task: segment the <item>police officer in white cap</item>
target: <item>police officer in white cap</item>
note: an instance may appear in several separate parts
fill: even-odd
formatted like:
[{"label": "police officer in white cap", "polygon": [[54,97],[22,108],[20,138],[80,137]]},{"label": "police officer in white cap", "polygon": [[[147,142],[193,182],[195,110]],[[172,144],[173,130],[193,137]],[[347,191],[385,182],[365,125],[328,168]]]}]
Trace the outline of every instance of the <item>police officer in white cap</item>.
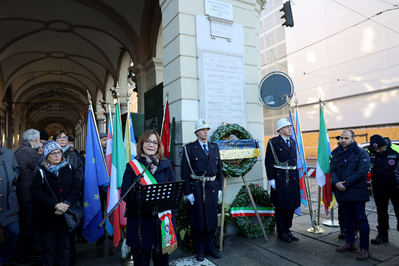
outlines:
[{"label": "police officer in white cap", "polygon": [[209,127],[206,120],[200,119],[195,122],[195,133],[197,137],[196,141],[189,143],[184,146],[181,165],[181,178],[186,181],[185,194],[190,202],[189,211],[190,222],[194,243],[197,253],[197,261],[204,261],[204,255],[207,251],[214,258],[221,258],[221,254],[217,252],[214,246],[214,240],[215,232],[218,226],[218,212],[217,214],[218,199],[222,193],[223,178],[222,167],[218,145],[216,143],[208,141]]},{"label": "police officer in white cap", "polygon": [[300,206],[299,174],[296,167],[297,163],[296,158],[296,141],[290,137],[292,132],[292,124],[285,118],[281,118],[277,123],[277,131],[280,135],[271,139],[270,139],[267,146],[265,163],[267,175],[271,188],[271,201],[275,208],[275,213],[278,238],[283,241],[289,243],[293,241],[298,241],[298,238],[292,234],[290,230],[294,213],[294,210]]}]

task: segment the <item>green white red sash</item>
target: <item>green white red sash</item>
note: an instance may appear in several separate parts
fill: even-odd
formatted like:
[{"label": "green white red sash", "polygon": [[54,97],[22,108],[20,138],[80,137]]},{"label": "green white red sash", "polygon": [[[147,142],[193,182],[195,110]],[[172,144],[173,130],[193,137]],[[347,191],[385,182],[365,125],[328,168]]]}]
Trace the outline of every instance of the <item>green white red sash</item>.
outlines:
[{"label": "green white red sash", "polygon": [[[172,222],[172,214],[171,209],[163,212],[159,212],[158,215],[159,219],[163,222],[161,223],[162,245],[162,254],[170,253],[176,249],[177,249],[177,241],[175,233]],[[142,185],[146,185],[157,184],[156,180],[153,176],[150,171],[147,170],[143,175],[140,181],[141,181]],[[141,164],[138,160],[135,159],[129,162],[129,163],[137,176],[145,169],[145,166]]]},{"label": "green white red sash", "polygon": [[[252,216],[256,216],[255,211],[253,207],[234,207],[230,208],[231,217],[235,217]],[[257,210],[259,214],[259,216],[275,216],[275,214],[274,207],[257,207]]]}]

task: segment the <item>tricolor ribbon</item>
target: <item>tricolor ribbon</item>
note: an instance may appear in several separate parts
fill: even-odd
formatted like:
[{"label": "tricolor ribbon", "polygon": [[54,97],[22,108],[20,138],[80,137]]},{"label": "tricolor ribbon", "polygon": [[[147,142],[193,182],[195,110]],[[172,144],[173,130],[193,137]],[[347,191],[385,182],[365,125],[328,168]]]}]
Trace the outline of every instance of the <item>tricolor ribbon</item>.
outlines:
[{"label": "tricolor ribbon", "polygon": [[[250,207],[231,207],[230,210],[231,217],[237,217],[252,216],[256,216],[256,214],[254,208]],[[275,216],[275,208],[273,207],[257,207],[257,209],[259,216]]]}]

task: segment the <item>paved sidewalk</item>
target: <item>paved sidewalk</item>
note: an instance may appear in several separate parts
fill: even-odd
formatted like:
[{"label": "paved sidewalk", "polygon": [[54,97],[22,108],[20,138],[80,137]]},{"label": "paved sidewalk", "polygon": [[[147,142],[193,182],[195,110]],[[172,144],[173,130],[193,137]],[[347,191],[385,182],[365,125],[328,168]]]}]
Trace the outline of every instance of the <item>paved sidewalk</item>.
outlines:
[{"label": "paved sidewalk", "polygon": [[[299,242],[286,243],[277,239],[276,234],[268,236],[268,243],[263,238],[247,239],[242,233],[237,231],[233,234],[228,236],[223,249],[223,257],[218,260],[209,257],[202,263],[198,263],[195,259],[195,254],[184,252],[181,248],[171,254],[171,265],[175,266],[190,265],[231,265],[244,266],[249,265],[253,266],[260,265],[379,265],[399,265],[399,234],[396,230],[396,216],[390,215],[390,224],[391,228],[389,236],[390,242],[379,245],[370,245],[371,258],[367,261],[356,261],[357,252],[349,252],[339,253],[334,250],[346,242],[338,239],[339,227],[329,227],[322,224],[323,221],[328,221],[331,217],[321,213],[321,226],[326,232],[322,234],[317,234],[306,232],[311,226],[308,208],[303,207],[301,216],[294,216],[292,232],[299,237]],[[120,249],[113,249],[111,240],[107,239],[101,248],[94,245],[78,245],[78,266],[121,265]],[[373,198],[366,205],[367,213],[371,230],[370,239],[376,236],[377,217]],[[317,210],[317,187],[313,178],[310,180],[312,195],[313,209]],[[389,211],[392,215],[394,210],[390,204]],[[335,218],[338,212],[334,207]],[[358,247],[358,240],[355,245]]]}]

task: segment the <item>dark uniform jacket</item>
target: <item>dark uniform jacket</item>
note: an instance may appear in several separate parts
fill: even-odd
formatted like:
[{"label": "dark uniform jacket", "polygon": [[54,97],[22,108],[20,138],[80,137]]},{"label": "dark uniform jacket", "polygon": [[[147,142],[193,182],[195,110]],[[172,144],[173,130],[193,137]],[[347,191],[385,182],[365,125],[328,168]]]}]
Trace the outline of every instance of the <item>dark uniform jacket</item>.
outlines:
[{"label": "dark uniform jacket", "polygon": [[355,141],[352,145],[355,145],[354,149],[347,159],[345,165],[341,166],[337,147],[332,153],[332,157],[331,161],[330,174],[332,181],[332,186],[336,187],[336,183],[341,181],[345,181],[344,185],[347,189],[345,191],[335,190],[337,199],[344,201],[363,202],[369,201],[369,198],[367,184],[367,174],[369,170],[370,164],[370,160],[367,151],[359,147]]},{"label": "dark uniform jacket", "polygon": [[[147,250],[153,249],[155,244],[155,221],[154,216],[144,213],[141,218],[141,227],[142,249]],[[176,181],[176,177],[172,167],[171,161],[169,159],[159,160],[159,165],[156,170],[153,176],[158,183],[164,183],[169,182]],[[127,245],[135,249],[139,249],[138,223],[139,223],[138,215],[132,214],[127,217],[127,236],[126,240]],[[121,189],[121,195],[124,195],[136,179],[137,177],[129,163],[128,165],[127,163],[125,172],[123,177],[123,181]],[[141,158],[137,160],[145,166],[149,165],[148,164],[145,158]],[[177,234],[176,228],[174,220],[174,213],[172,209],[172,221],[174,225],[175,233]],[[126,202],[129,196],[128,195],[125,199]],[[158,242],[160,244],[161,239],[159,239]],[[134,193],[132,189],[130,193]]]},{"label": "dark uniform jacket", "polygon": [[216,176],[216,179],[212,182],[209,181],[205,182],[205,204],[203,201],[203,185],[202,181],[193,179],[190,177],[191,171],[187,161],[185,148],[183,151],[181,166],[181,178],[186,181],[185,191],[184,195],[194,194],[195,201],[193,206],[190,205],[189,211],[190,217],[190,223],[193,229],[200,231],[209,231],[216,230],[218,226],[217,205],[218,207],[218,191],[223,189],[223,176],[221,160],[218,145],[213,142],[208,142],[209,155],[206,155],[198,140],[185,145],[191,165],[195,175],[200,176],[211,177]]},{"label": "dark uniform jacket", "polygon": [[296,143],[291,137],[290,140],[290,148],[280,135],[269,140],[267,147],[265,163],[268,180],[275,180],[276,185],[276,189],[271,188],[271,201],[275,207],[275,208],[282,209],[294,210],[300,206],[300,198],[299,175],[298,170],[288,170],[289,174],[289,180],[287,184],[286,180],[286,170],[275,168],[276,162],[273,155],[272,150],[270,145],[272,144],[279,162],[283,163],[287,161],[289,166],[297,166]]},{"label": "dark uniform jacket", "polygon": [[19,148],[15,152],[15,156],[19,165],[20,169],[20,175],[16,184],[17,190],[17,194],[19,203],[27,202],[31,202],[32,200],[30,193],[30,187],[32,183],[33,179],[34,170],[38,161],[40,157],[37,150],[31,147],[30,143],[24,139],[21,144]]},{"label": "dark uniform jacket", "polygon": [[381,154],[374,151],[371,146],[369,148],[371,176],[372,178],[373,189],[375,193],[382,193],[390,189],[396,189],[397,187],[395,172],[395,170],[398,166],[399,158],[399,153],[392,149],[390,140],[388,143],[387,150]]},{"label": "dark uniform jacket", "polygon": [[31,188],[31,194],[35,207],[35,211],[33,220],[35,224],[40,231],[44,231],[66,226],[65,220],[63,215],[55,215],[55,205],[60,202],[67,201],[72,207],[79,198],[81,189],[81,183],[78,175],[74,168],[67,164],[59,170],[59,175],[50,172],[42,166],[40,166],[57,198],[56,200],[51,192],[47,183],[42,178],[41,172],[37,170],[34,176]]}]

